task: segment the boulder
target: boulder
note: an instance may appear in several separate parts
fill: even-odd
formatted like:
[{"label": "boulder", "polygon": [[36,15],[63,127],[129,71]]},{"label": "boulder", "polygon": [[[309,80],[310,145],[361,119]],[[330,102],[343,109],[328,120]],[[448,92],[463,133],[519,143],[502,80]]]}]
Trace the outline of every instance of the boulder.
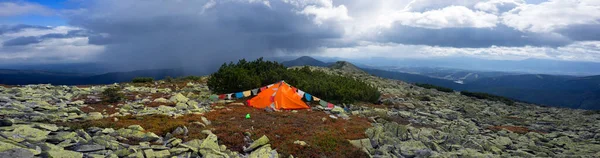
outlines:
[{"label": "boulder", "polygon": [[90,120],[98,120],[103,118],[104,116],[99,112],[92,112],[88,113],[87,119]]},{"label": "boulder", "polygon": [[139,131],[144,131],[144,128],[139,125],[131,125],[126,128],[129,129]]},{"label": "boulder", "polygon": [[187,108],[188,109],[197,109],[198,107],[198,105],[199,103],[193,100],[189,100],[186,104],[188,105]]},{"label": "boulder", "polygon": [[430,150],[427,146],[420,141],[416,141],[412,140],[411,141],[407,141],[399,143],[398,145],[402,155],[407,157],[411,157],[415,156],[416,151],[421,150]]},{"label": "boulder", "polygon": [[48,141],[53,142],[59,142],[67,140],[71,140],[78,136],[78,134],[74,132],[56,132],[55,134],[50,137],[49,137]]},{"label": "boulder", "polygon": [[34,157],[34,153],[29,150],[21,148],[12,148],[14,149],[10,149],[0,152],[0,157],[3,158],[29,158]]},{"label": "boulder", "polygon": [[74,151],[81,152],[90,152],[104,150],[105,148],[105,146],[96,144],[90,144],[86,145],[79,145],[73,148]]},{"label": "boulder", "polygon": [[266,144],[268,144],[269,140],[270,139],[266,136],[264,134],[263,136],[253,142],[248,148],[244,149],[244,152],[248,152],[253,150],[257,148]]},{"label": "boulder", "polygon": [[57,131],[58,129],[58,127],[54,124],[35,124],[35,126],[33,127],[46,130],[51,131]]},{"label": "boulder", "polygon": [[188,102],[189,99],[180,93],[176,93],[178,94],[173,95],[169,100],[176,103],[184,103]]},{"label": "boulder", "polygon": [[165,103],[170,103],[170,100],[168,100],[164,98],[158,98],[154,100],[154,102]]},{"label": "boulder", "polygon": [[177,111],[177,108],[168,106],[160,105],[161,106],[157,107],[158,108],[156,109],[162,113],[168,113]]},{"label": "boulder", "polygon": [[275,158],[279,157],[279,156],[276,150],[272,150],[271,147],[271,145],[267,144],[257,149],[249,154],[248,158]]},{"label": "boulder", "polygon": [[507,137],[499,136],[495,138],[496,139],[491,140],[498,148],[502,149],[506,148],[506,146],[511,144],[513,143],[511,139]]},{"label": "boulder", "polygon": [[99,145],[103,145],[105,148],[114,150],[121,149],[120,143],[117,140],[117,139],[108,135],[101,135],[99,136],[93,136],[92,139],[93,142]]},{"label": "boulder", "polygon": [[81,158],[83,157],[83,153],[76,152],[67,150],[50,150],[42,153],[44,157],[51,158]]},{"label": "boulder", "polygon": [[6,136],[10,139],[14,141],[19,142],[26,140],[30,141],[31,142],[41,142],[45,140],[50,132],[50,131],[41,130],[36,128],[33,128],[29,125],[21,125],[17,127],[12,131],[10,132],[2,132],[2,134]]},{"label": "boulder", "polygon": [[22,147],[17,146],[17,145],[1,141],[0,142],[0,152],[1,152],[14,149],[20,148]]}]

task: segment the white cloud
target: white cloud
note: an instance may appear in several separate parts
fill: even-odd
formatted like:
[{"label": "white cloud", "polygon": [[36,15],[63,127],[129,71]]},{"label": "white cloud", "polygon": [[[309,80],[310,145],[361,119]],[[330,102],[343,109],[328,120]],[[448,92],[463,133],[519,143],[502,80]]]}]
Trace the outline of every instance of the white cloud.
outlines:
[{"label": "white cloud", "polygon": [[402,11],[387,15],[383,15],[377,19],[379,19],[378,23],[383,26],[388,28],[397,23],[404,25],[416,27],[432,28],[437,29],[441,28],[464,27],[482,28],[495,27],[498,21],[498,17],[496,15],[490,14],[480,11],[475,11],[463,6],[450,6],[442,9],[423,12],[410,12]]},{"label": "white cloud", "polygon": [[[4,64],[14,64],[37,63],[54,63],[77,62],[84,62],[94,60],[93,58],[104,50],[104,46],[94,45],[89,45],[89,37],[67,37],[63,38],[49,38],[41,40],[39,43],[34,43],[25,45],[7,46],[0,45],[0,62]],[[47,29],[31,28],[25,29],[15,32],[7,33],[0,35],[0,43],[12,39],[22,37],[30,37],[32,36],[37,37],[50,34],[61,34],[66,35],[69,31],[78,30],[78,28],[63,26],[58,27],[54,27]]]},{"label": "white cloud", "polygon": [[477,3],[474,7],[474,8],[479,10],[496,14],[505,12],[513,9],[519,6],[526,4],[527,3],[523,0],[492,0],[488,1],[485,1]]},{"label": "white cloud", "polygon": [[52,14],[52,10],[45,7],[41,5],[33,3],[21,2],[16,3],[12,2],[0,2],[0,17],[5,16],[14,16],[30,14],[36,14],[47,15]]},{"label": "white cloud", "polygon": [[582,61],[591,61],[595,62],[600,60],[600,42],[597,41],[593,42],[578,42],[565,46],[556,48],[527,46],[521,47],[503,47],[495,46],[484,48],[465,48],[443,47],[420,45],[409,45],[389,43],[373,43],[367,42],[355,47],[339,48],[321,48],[322,56],[333,57],[341,57],[355,59],[373,57],[400,58],[423,58],[438,57],[461,56],[466,56],[490,59],[513,60],[521,60],[531,58]]},{"label": "white cloud", "polygon": [[583,24],[596,24],[600,23],[600,2],[596,0],[552,0],[552,1],[541,3],[536,5],[532,4],[523,5],[503,14],[502,19],[503,23],[507,25],[522,31],[543,32],[550,32],[560,28],[566,27],[570,25]]},{"label": "white cloud", "polygon": [[340,21],[348,20],[352,19],[349,15],[348,17],[348,12],[347,8],[343,5],[335,6],[333,6],[333,2],[330,0],[329,1],[323,0],[324,2],[321,3],[321,6],[312,5],[306,6],[302,11],[298,12],[305,15],[311,15],[315,16],[313,20],[316,24],[321,25],[325,21],[329,20]]}]

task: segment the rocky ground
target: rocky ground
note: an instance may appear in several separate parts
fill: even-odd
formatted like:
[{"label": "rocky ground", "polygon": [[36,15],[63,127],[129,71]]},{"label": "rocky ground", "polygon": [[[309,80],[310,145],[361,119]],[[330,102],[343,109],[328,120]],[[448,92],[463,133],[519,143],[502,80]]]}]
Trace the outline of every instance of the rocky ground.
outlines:
[{"label": "rocky ground", "polygon": [[[547,107],[519,103],[510,106],[503,103],[472,98],[455,93],[447,93],[418,87],[404,82],[379,78],[355,71],[312,67],[335,74],[352,76],[377,86],[383,94],[381,105],[362,103],[343,105],[330,111],[315,107],[310,110],[271,112],[247,107],[237,101],[212,101],[208,98],[211,93],[203,81],[183,81],[171,82],[159,81],[147,84],[135,84],[127,83],[112,85],[80,86],[29,85],[21,86],[0,86],[0,157],[203,157],[429,157],[600,157],[600,112]],[[126,100],[110,104],[103,101],[101,93],[108,87],[122,87]],[[252,119],[245,119],[244,114],[252,114]]]}]

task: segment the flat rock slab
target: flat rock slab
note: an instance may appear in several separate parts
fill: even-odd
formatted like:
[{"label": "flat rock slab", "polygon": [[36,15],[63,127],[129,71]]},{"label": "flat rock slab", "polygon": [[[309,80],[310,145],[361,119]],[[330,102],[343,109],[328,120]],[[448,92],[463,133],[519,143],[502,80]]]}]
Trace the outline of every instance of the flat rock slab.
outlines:
[{"label": "flat rock slab", "polygon": [[90,152],[104,150],[105,148],[105,146],[95,144],[92,144],[88,145],[80,145],[75,147],[74,150],[78,152]]}]

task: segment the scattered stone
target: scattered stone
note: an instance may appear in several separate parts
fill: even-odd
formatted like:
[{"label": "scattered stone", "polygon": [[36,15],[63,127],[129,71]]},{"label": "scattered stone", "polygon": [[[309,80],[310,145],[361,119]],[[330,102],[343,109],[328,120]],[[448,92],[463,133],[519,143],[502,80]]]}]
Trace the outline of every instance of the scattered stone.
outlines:
[{"label": "scattered stone", "polygon": [[128,129],[140,131],[144,131],[144,128],[139,125],[131,125],[127,127]]},{"label": "scattered stone", "polygon": [[44,157],[53,158],[81,158],[83,157],[83,153],[76,152],[67,150],[51,150],[43,152]]},{"label": "scattered stone", "polygon": [[244,149],[244,152],[248,152],[253,150],[263,145],[268,144],[269,140],[269,138],[267,136],[263,135],[263,136],[253,142],[248,148]]},{"label": "scattered stone", "polygon": [[87,119],[92,120],[98,120],[103,118],[104,116],[99,112],[90,112],[92,113],[88,113]]},{"label": "scattered stone", "polygon": [[14,149],[10,149],[0,152],[0,157],[3,158],[29,158],[34,157],[34,153],[29,150],[21,148],[12,148]]},{"label": "scattered stone", "polygon": [[294,141],[294,145],[295,144],[302,146],[306,146],[308,144],[304,141],[303,141],[298,140]]},{"label": "scattered stone", "polygon": [[92,144],[88,145],[80,145],[75,147],[74,150],[78,152],[90,152],[104,150],[105,148],[105,146],[95,144]]},{"label": "scattered stone", "polygon": [[53,132],[58,130],[58,127],[54,124],[35,124],[34,128],[35,127],[41,129],[47,130],[49,131],[53,131]]},{"label": "scattered stone", "polygon": [[203,116],[201,118],[202,122],[206,125],[211,125],[211,121],[210,121],[206,118]]}]

